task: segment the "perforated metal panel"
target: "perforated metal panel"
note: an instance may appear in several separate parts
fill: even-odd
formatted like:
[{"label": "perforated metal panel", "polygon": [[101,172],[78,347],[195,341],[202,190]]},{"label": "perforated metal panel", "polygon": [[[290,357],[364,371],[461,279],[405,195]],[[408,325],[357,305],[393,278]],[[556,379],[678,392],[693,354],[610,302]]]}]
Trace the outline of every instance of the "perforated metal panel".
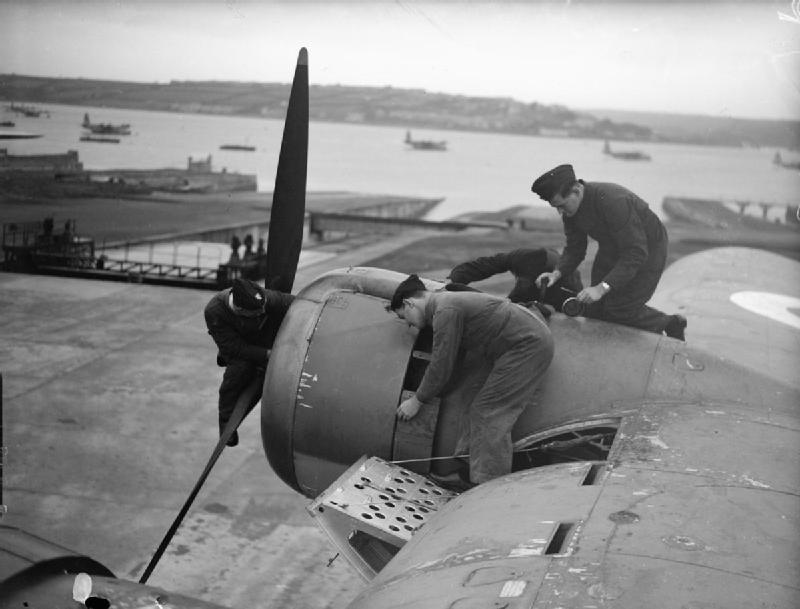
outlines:
[{"label": "perforated metal panel", "polygon": [[443,506],[457,494],[440,487],[426,478],[397,465],[392,464],[375,457],[363,457],[311,503],[308,509],[319,525],[330,537],[341,553],[367,578],[371,578],[377,570],[351,541],[355,533],[364,533],[397,548],[401,547]]}]

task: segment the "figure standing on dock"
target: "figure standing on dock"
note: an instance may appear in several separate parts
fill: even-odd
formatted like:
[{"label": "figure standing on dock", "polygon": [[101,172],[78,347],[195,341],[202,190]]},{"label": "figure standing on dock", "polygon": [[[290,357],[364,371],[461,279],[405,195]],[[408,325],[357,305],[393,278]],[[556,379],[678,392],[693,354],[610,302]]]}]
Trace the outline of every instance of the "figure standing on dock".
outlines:
[{"label": "figure standing on dock", "polygon": [[234,235],[231,239],[231,254],[228,263],[230,265],[238,265],[241,261],[239,254],[239,249],[241,246],[241,241],[238,237]]},{"label": "figure standing on dock", "polygon": [[243,255],[242,259],[245,263],[253,259],[255,255],[253,251],[253,246],[254,242],[253,238],[251,234],[247,234],[244,239],[243,243],[245,247],[244,255]]},{"label": "figure standing on dock", "polygon": [[[221,436],[235,408],[238,397],[257,374],[263,378],[276,334],[294,296],[263,288],[254,282],[246,279],[236,279],[231,287],[215,294],[205,308],[204,314],[208,332],[218,347],[217,364],[226,367],[219,390],[219,430]],[[233,446],[238,445],[238,434],[235,430],[226,445]]]},{"label": "figure standing on dock", "polygon": [[586,316],[637,328],[683,340],[687,321],[682,315],[668,315],[645,304],[654,293],[666,264],[668,238],[666,229],[644,200],[618,184],[577,181],[572,165],[563,164],[541,175],[532,185],[532,191],[545,200],[562,215],[566,240],[566,246],[554,270],[540,274],[535,283],[540,287],[545,280],[551,285],[573,272],[585,258],[588,236],[597,241],[598,249],[591,272],[591,285],[578,293],[577,300],[586,304]]}]

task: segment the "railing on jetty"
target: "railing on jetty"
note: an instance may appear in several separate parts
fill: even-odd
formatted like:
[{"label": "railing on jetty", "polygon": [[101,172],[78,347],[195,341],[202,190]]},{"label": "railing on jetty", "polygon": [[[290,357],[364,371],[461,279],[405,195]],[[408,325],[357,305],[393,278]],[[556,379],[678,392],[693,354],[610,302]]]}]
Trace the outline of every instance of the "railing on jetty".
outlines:
[{"label": "railing on jetty", "polygon": [[[123,254],[122,258],[108,256],[106,248],[98,255],[94,240],[74,234],[76,226],[74,220],[67,221],[63,231],[54,229],[52,221],[46,218],[43,222],[9,223],[2,225],[3,270],[132,282],[212,289],[221,289],[230,285],[233,279],[241,276],[255,279],[265,272],[265,266],[260,258],[240,260],[230,260],[226,263],[219,263],[212,267],[201,265],[200,247],[197,247],[196,264],[152,260],[152,248],[149,260],[137,260],[129,258],[129,251],[127,247],[116,250]],[[177,243],[174,247],[177,253]]]},{"label": "railing on jetty", "polygon": [[68,255],[56,253],[37,253],[30,258],[31,264],[20,265],[8,260],[5,265],[5,270],[118,281],[210,289],[222,289],[229,286],[235,278],[243,276],[254,278],[255,265],[246,263],[222,264],[215,268],[166,263],[154,263],[141,261],[119,260],[83,255]]},{"label": "railing on jetty", "polygon": [[[223,290],[239,277],[257,280],[266,278],[266,259],[264,239],[258,235],[269,226],[256,226],[251,223],[189,233],[162,235],[95,247],[95,240],[75,235],[75,221],[68,222],[64,232],[55,235],[51,219],[24,225],[3,225],[4,270],[62,275],[111,280]],[[437,231],[461,231],[472,228],[509,230],[511,223],[507,221],[477,220],[426,221],[416,216],[439,201],[399,198],[379,201],[366,207],[360,199],[362,213],[312,211],[308,215],[308,233],[321,242],[334,235],[376,235],[414,229]],[[237,235],[242,231],[248,233],[241,242]],[[225,252],[229,244],[223,243],[226,238],[230,240],[230,251]],[[186,245],[196,248],[186,253]],[[244,246],[244,254],[240,256],[240,246]]]},{"label": "railing on jetty", "polygon": [[98,269],[130,275],[153,276],[161,278],[193,279],[216,282],[219,269],[206,268],[195,266],[188,267],[180,265],[161,263],[140,262],[127,260],[116,260],[106,259],[96,265]]},{"label": "railing on jetty", "polygon": [[[747,224],[752,228],[772,228],[776,225],[797,226],[800,221],[800,205],[789,203],[781,203],[757,201],[746,201],[727,199],[705,199],[677,196],[665,196],[662,202],[662,209],[672,219],[717,228],[724,228],[741,224]],[[745,212],[749,206],[760,207],[762,213],[760,218],[756,215],[750,215]],[[785,210],[781,216],[777,215],[770,221],[767,214],[772,210],[781,210]]]}]

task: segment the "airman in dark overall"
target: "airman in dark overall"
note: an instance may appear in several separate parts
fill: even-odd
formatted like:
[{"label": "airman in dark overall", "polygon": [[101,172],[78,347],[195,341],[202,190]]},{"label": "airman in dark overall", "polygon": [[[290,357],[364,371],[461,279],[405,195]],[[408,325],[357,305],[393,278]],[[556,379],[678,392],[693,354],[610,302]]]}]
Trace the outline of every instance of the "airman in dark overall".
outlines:
[{"label": "airman in dark overall", "polygon": [[[457,265],[450,271],[449,278],[453,283],[467,285],[508,271],[515,277],[515,285],[507,297],[513,302],[522,303],[540,300],[540,294],[535,282],[542,273],[554,270],[559,258],[558,252],[554,249],[538,248],[522,248],[511,251],[498,253],[491,256],[480,257]],[[579,272],[575,271],[547,288],[541,304],[547,304],[560,311],[564,300],[577,294],[583,288]]]},{"label": "airman in dark overall", "polygon": [[[214,295],[205,308],[204,314],[208,332],[218,347],[217,364],[226,367],[219,390],[219,429],[221,435],[231,416],[239,396],[257,374],[263,377],[275,337],[285,314],[294,298],[294,296],[263,288],[254,282],[246,279],[235,279],[231,288],[223,290]],[[235,430],[227,445],[234,446],[238,443],[238,434]]]},{"label": "airman in dark overall", "polygon": [[591,285],[580,292],[576,299],[586,304],[586,316],[634,327],[683,340],[687,321],[682,315],[669,315],[646,305],[654,293],[666,264],[668,239],[665,227],[644,201],[628,189],[616,184],[578,181],[571,165],[561,165],[538,177],[531,189],[562,215],[566,245],[554,271],[542,273],[536,280],[538,285],[545,280],[552,283],[573,272],[585,257],[588,236],[597,241],[598,249],[592,268]]}]

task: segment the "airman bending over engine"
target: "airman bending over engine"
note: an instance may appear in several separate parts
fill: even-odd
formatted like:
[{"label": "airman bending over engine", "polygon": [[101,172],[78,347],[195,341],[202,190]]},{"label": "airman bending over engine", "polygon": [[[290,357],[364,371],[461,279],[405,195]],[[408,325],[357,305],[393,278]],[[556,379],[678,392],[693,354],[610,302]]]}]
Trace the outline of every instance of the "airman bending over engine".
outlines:
[{"label": "airman bending over engine", "polygon": [[477,352],[492,365],[491,372],[468,408],[470,483],[478,484],[511,472],[513,455],[511,429],[525,408],[533,403],[534,393],[553,357],[553,340],[548,326],[538,310],[530,310],[502,298],[474,291],[429,292],[417,275],[411,275],[397,287],[388,307],[410,325],[419,329],[432,325],[433,343],[430,361],[414,396],[402,402],[396,410],[401,421],[415,417],[419,410],[443,391],[453,372],[459,350]]}]

